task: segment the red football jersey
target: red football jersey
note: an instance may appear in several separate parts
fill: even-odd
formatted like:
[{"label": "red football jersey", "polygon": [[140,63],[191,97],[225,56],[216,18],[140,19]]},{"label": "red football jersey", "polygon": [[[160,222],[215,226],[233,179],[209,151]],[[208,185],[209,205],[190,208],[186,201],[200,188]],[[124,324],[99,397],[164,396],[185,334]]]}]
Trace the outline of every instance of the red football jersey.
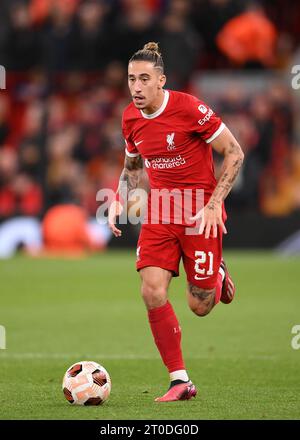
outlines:
[{"label": "red football jersey", "polygon": [[149,180],[151,189],[183,189],[187,188],[194,189],[203,189],[206,202],[216,186],[214,170],[211,142],[221,133],[225,126],[219,117],[203,102],[191,95],[175,91],[165,90],[163,105],[155,113],[148,115],[135,107],[133,103],[129,104],[123,113],[122,128],[126,146],[126,154],[131,157],[142,155]]}]

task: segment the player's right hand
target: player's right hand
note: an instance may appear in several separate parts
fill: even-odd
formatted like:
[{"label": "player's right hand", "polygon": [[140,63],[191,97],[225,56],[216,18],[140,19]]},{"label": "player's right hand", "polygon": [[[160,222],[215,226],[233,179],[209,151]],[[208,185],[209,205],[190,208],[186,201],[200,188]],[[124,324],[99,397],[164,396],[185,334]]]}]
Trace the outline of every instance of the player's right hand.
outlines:
[{"label": "player's right hand", "polygon": [[123,207],[120,201],[114,200],[110,206],[108,216],[108,225],[115,237],[119,237],[122,235],[122,231],[115,226],[116,221],[116,217],[121,215],[123,211]]}]

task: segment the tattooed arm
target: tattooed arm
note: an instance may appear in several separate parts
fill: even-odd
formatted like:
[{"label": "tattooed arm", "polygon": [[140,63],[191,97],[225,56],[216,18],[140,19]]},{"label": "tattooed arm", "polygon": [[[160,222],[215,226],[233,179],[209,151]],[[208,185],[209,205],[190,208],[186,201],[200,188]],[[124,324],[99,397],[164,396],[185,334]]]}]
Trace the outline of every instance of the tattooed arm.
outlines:
[{"label": "tattooed arm", "polygon": [[128,193],[132,190],[136,189],[138,185],[142,172],[143,168],[143,163],[142,158],[140,155],[136,157],[130,157],[126,155],[124,163],[124,168],[121,174],[119,181],[118,191],[117,192],[124,201],[128,198]]},{"label": "tattooed arm", "polygon": [[228,233],[227,232],[222,219],[222,203],[230,191],[235,181],[243,161],[244,155],[240,146],[228,128],[225,127],[221,134],[213,141],[211,143],[213,149],[224,156],[222,172],[216,187],[209,201],[202,211],[196,214],[195,219],[202,217],[199,233],[202,234],[205,230],[205,238],[209,238],[211,230],[212,228],[213,237],[217,237],[217,230],[220,225],[224,233]]},{"label": "tattooed arm", "polygon": [[109,209],[108,223],[110,228],[115,236],[117,237],[121,236],[122,232],[115,225],[117,215],[118,217],[123,212],[122,200],[124,201],[128,199],[128,194],[133,190],[137,188],[139,181],[143,171],[143,163],[142,159],[140,155],[136,157],[130,157],[126,155],[124,163],[124,168],[122,172],[119,180],[119,184],[117,192],[119,200],[114,201],[111,205]]}]

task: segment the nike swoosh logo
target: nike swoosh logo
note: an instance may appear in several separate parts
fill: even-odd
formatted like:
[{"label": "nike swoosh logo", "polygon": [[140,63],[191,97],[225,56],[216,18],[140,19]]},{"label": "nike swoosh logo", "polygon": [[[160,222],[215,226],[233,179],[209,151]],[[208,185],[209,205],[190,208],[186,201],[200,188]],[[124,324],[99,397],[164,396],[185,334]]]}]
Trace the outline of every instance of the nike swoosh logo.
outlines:
[{"label": "nike swoosh logo", "polygon": [[142,141],[136,142],[134,142],[135,146],[137,146],[143,142],[143,139]]},{"label": "nike swoosh logo", "polygon": [[195,279],[198,280],[202,280],[210,278],[210,276],[204,277],[199,277],[196,275],[195,274]]}]

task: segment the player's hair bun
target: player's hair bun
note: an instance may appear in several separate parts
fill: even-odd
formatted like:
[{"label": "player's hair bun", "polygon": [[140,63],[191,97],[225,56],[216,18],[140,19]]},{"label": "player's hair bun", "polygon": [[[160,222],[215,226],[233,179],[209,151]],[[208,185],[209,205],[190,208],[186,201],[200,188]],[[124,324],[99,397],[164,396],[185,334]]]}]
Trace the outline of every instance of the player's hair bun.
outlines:
[{"label": "player's hair bun", "polygon": [[144,48],[139,50],[130,58],[129,63],[136,61],[145,61],[153,63],[154,67],[160,69],[160,70],[163,75],[164,69],[164,65],[162,57],[159,48],[158,43],[154,42],[149,42],[142,47]]},{"label": "player's hair bun", "polygon": [[160,55],[159,47],[157,43],[155,42],[148,42],[148,43],[144,45],[143,50],[152,51],[152,52],[156,52]]}]

